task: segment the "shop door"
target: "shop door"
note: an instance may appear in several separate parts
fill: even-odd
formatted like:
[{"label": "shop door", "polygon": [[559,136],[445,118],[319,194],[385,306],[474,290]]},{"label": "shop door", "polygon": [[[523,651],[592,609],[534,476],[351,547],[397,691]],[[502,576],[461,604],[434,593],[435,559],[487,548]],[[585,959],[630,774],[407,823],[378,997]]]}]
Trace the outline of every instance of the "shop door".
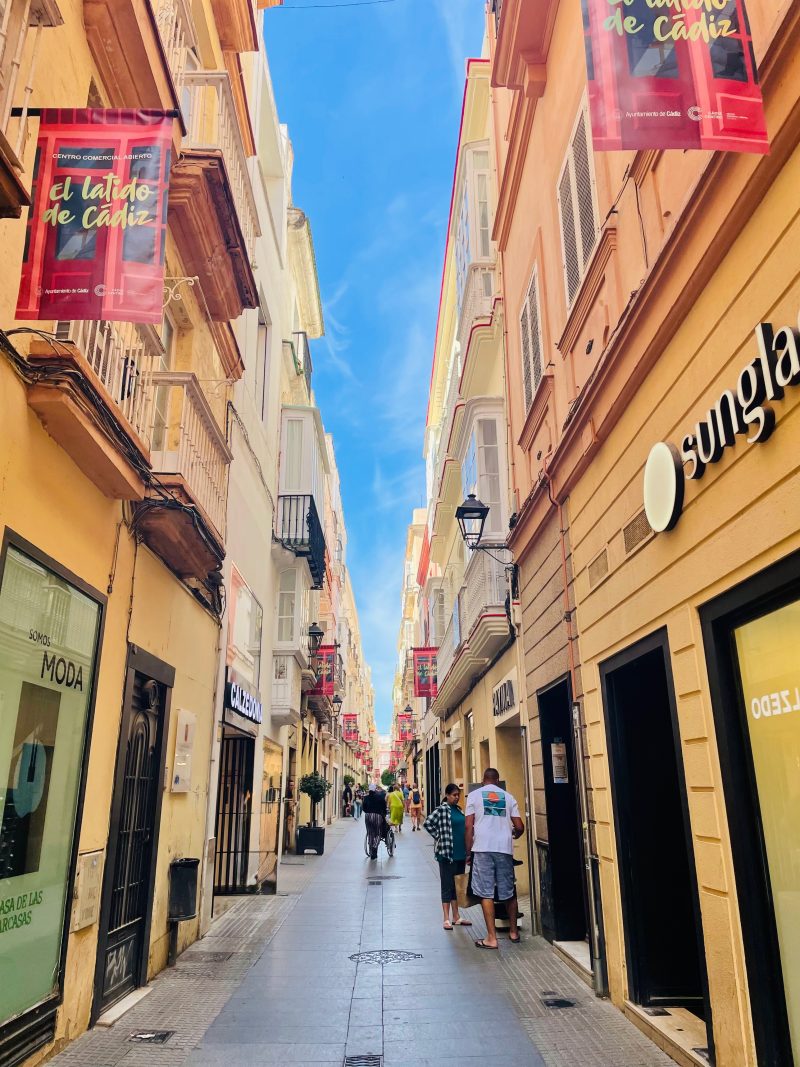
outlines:
[{"label": "shop door", "polygon": [[588,937],[585,870],[576,766],[573,739],[572,714],[569,682],[565,679],[538,694],[548,835],[546,848],[539,842],[542,912],[542,933],[551,941],[583,941]]},{"label": "shop door", "polygon": [[665,634],[657,634],[601,667],[606,714],[628,965],[630,999],[642,1005],[683,1007],[706,1020],[710,1039],[710,1014],[707,1007],[703,938],[680,743]]},{"label": "shop door", "polygon": [[214,893],[220,895],[243,892],[247,885],[250,844],[254,750],[254,738],[226,728],[231,731],[223,736],[220,755],[220,772],[216,826],[216,841]]},{"label": "shop door", "polygon": [[125,740],[120,746],[116,771],[101,922],[95,1004],[95,1017],[135,988],[146,983],[149,936],[163,779],[167,691],[165,685],[129,664],[128,679],[121,735]]},{"label": "shop door", "polygon": [[281,802],[283,754],[281,747],[267,739],[263,739],[264,751],[262,776],[259,846],[259,866],[256,880],[260,884],[266,882],[275,889],[277,879],[277,864]]}]

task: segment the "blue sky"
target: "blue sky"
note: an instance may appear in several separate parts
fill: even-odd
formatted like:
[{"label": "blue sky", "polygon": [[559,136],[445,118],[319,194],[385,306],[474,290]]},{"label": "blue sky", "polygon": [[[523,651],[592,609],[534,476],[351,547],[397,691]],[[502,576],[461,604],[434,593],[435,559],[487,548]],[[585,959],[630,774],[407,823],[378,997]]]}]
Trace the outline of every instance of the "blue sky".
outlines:
[{"label": "blue sky", "polygon": [[467,56],[480,55],[483,27],[483,0],[398,0],[372,5],[318,9],[332,0],[285,0],[285,6],[265,12],[265,38],[280,119],[288,125],[295,152],[293,199],[311,219],[326,323],[326,337],[313,344],[315,387],[326,428],[334,433],[349,538],[348,558],[358,605],[365,655],[374,672],[377,729],[389,729],[406,530],[413,507],[424,505],[423,433],[449,203]]}]

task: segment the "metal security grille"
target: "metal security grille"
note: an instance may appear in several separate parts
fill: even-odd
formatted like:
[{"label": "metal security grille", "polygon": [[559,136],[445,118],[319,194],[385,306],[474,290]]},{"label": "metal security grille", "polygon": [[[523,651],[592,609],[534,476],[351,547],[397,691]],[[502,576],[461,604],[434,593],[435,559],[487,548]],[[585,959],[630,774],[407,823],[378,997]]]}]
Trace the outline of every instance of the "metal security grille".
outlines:
[{"label": "metal security grille", "polygon": [[120,805],[103,977],[103,1005],[112,1004],[137,985],[142,959],[145,919],[152,854],[158,770],[157,750],[162,693],[157,683],[135,672]]},{"label": "metal security grille", "polygon": [[254,739],[243,735],[223,737],[220,760],[220,777],[216,823],[216,840],[214,892],[218,894],[228,894],[244,891],[247,881],[252,800],[252,786],[254,751]]},{"label": "metal security grille", "polygon": [[355,1055],[346,1057],[344,1061],[344,1067],[382,1067],[383,1059],[381,1055],[371,1054],[365,1055]]}]

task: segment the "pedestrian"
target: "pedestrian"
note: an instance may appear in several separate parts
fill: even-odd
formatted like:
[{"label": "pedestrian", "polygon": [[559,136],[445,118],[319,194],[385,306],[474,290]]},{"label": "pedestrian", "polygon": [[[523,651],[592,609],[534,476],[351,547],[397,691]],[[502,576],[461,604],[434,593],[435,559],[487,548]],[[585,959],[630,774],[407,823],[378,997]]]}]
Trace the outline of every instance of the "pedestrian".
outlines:
[{"label": "pedestrian", "polygon": [[409,814],[409,805],[410,791],[409,786],[407,780],[404,780],[402,784],[402,789],[403,793],[405,810],[406,814]]},{"label": "pedestrian", "polygon": [[472,926],[472,922],[460,916],[457,899],[455,876],[465,873],[466,859],[466,818],[459,806],[461,791],[455,783],[446,785],[443,803],[430,814],[423,824],[424,829],[435,838],[434,854],[439,866],[443,915],[443,930],[450,931],[455,925]]},{"label": "pedestrian", "polygon": [[487,937],[474,943],[479,949],[498,950],[494,900],[506,902],[509,922],[509,940],[516,945],[521,941],[516,921],[518,910],[515,886],[513,855],[513,840],[521,837],[525,830],[516,799],[499,786],[499,772],[492,767],[484,771],[482,785],[469,794],[466,807],[466,850],[472,855],[471,884],[473,894],[480,898],[487,929]]},{"label": "pedestrian", "polygon": [[342,794],[342,808],[344,816],[348,817],[351,815],[351,811],[353,799],[353,793],[350,784],[346,781]]},{"label": "pedestrian", "polygon": [[402,829],[402,825],[405,812],[405,804],[401,786],[397,783],[388,796],[389,817],[391,825],[400,833]]},{"label": "pedestrian", "polygon": [[378,846],[381,840],[385,838],[387,826],[387,808],[386,793],[377,787],[376,783],[372,782],[369,786],[369,791],[363,802],[363,809],[365,818],[369,855],[371,859],[377,859]]},{"label": "pedestrian", "polygon": [[421,830],[421,824],[423,808],[423,792],[414,782],[411,787],[409,801],[409,812],[412,824],[412,831]]},{"label": "pedestrian", "polygon": [[354,807],[353,816],[356,820],[360,820],[364,795],[364,791],[361,785],[356,787],[354,794]]}]

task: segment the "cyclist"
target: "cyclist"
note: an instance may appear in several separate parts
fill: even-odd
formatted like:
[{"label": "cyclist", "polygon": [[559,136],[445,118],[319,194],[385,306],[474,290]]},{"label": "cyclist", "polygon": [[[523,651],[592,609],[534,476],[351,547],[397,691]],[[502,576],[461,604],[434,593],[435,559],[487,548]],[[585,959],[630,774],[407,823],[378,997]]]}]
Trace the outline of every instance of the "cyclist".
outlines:
[{"label": "cyclist", "polygon": [[368,793],[363,802],[369,855],[371,859],[376,859],[379,843],[386,838],[388,809],[386,794],[383,790],[379,790],[375,782],[370,782]]}]

